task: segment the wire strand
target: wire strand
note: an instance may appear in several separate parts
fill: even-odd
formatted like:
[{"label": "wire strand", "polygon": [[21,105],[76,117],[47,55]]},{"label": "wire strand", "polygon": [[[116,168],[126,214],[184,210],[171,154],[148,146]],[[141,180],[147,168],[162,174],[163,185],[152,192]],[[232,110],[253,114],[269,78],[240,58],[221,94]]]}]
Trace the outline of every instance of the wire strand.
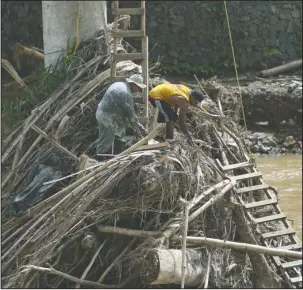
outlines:
[{"label": "wire strand", "polygon": [[247,128],[245,114],[244,109],[243,102],[240,85],[238,75],[237,67],[235,57],[233,44],[231,31],[230,26],[228,13],[226,3],[226,1],[222,1],[224,2],[226,17],[228,29],[230,42],[232,53],[234,66],[236,77],[238,87],[239,91],[241,104],[242,111],[244,123],[244,125],[247,132]]},{"label": "wire strand", "polygon": [[73,54],[74,56],[75,54],[79,44],[79,30],[80,14],[80,1],[78,1],[78,11],[77,18],[76,33],[76,42]]}]

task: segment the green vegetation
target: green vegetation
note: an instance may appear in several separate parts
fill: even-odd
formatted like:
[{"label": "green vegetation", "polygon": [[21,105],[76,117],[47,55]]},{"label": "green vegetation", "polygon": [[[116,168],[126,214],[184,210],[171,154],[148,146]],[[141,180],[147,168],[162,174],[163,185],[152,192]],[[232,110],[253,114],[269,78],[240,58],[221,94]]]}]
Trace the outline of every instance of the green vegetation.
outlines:
[{"label": "green vegetation", "polygon": [[264,52],[263,51],[263,56],[267,58],[272,56],[276,56],[281,55],[281,52],[279,50],[275,49],[272,49],[268,50]]},{"label": "green vegetation", "polygon": [[7,126],[13,126],[20,121],[25,119],[29,114],[30,116],[32,110],[48,98],[53,91],[60,85],[70,76],[77,72],[73,68],[77,65],[79,65],[79,58],[75,56],[69,56],[69,58],[60,58],[55,66],[51,68],[38,70],[38,80],[30,87],[24,91],[16,91],[16,94],[12,97],[6,99],[2,97],[1,107],[2,119]]}]

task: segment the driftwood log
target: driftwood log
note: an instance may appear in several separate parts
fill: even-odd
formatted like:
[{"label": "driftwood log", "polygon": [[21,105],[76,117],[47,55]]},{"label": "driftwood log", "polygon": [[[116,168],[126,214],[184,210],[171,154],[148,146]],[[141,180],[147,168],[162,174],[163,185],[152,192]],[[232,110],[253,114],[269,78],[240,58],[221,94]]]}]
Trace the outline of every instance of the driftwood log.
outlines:
[{"label": "driftwood log", "polygon": [[283,65],[275,67],[271,69],[261,71],[259,74],[259,76],[264,77],[268,77],[273,76],[293,70],[298,69],[302,67],[302,59],[294,61],[293,61]]},{"label": "driftwood log", "polygon": [[[141,277],[146,284],[156,285],[175,284],[180,284],[182,277],[182,250],[176,249],[155,249],[148,252],[141,266]],[[185,286],[197,287],[197,286],[201,285],[206,272],[206,268],[202,264],[203,258],[202,252],[197,250],[191,249],[186,249],[185,268]]]}]

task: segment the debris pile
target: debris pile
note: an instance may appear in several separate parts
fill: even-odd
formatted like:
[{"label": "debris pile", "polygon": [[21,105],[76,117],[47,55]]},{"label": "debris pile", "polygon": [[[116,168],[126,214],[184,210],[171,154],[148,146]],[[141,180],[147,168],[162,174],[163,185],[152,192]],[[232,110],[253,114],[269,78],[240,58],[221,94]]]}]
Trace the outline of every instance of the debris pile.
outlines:
[{"label": "debris pile", "polygon": [[[4,288],[68,288],[93,287],[97,288],[150,287],[170,287],[183,279],[182,253],[186,253],[185,266],[185,286],[219,288],[252,288],[254,284],[252,273],[254,265],[247,254],[234,250],[200,246],[188,240],[186,249],[181,250],[183,233],[191,237],[204,237],[237,242],[240,229],[235,222],[239,217],[246,219],[241,211],[235,215],[234,209],[237,205],[234,193],[235,182],[226,178],[214,160],[218,158],[230,163],[245,161],[247,151],[241,139],[241,130],[231,117],[230,110],[219,103],[225,91],[220,89],[216,102],[209,97],[203,104],[204,110],[192,109],[189,128],[197,146],[191,147],[182,133],[177,133],[175,145],[164,144],[161,148],[144,148],[150,138],[163,143],[164,130],[162,125],[157,125],[144,140],[135,135],[128,149],[109,160],[100,162],[94,159],[94,142],[97,137],[97,127],[95,117],[96,106],[109,83],[108,55],[99,53],[100,36],[83,46],[78,53],[84,55],[80,64],[72,63],[73,73],[44,103],[37,107],[18,129],[4,141],[2,155],[3,179],[2,186],[2,284]],[[141,73],[141,67],[130,61],[118,62],[117,70],[119,75],[128,76],[133,73]],[[151,87],[164,81],[158,76],[154,77],[150,70]],[[183,214],[188,211],[188,230],[186,234],[183,229],[187,221]],[[25,204],[21,202],[30,197],[31,203]],[[136,104],[138,113],[144,105]],[[151,107],[150,126],[152,123],[153,111]],[[263,285],[269,287],[271,280]],[[210,90],[205,86],[210,96]]]}]

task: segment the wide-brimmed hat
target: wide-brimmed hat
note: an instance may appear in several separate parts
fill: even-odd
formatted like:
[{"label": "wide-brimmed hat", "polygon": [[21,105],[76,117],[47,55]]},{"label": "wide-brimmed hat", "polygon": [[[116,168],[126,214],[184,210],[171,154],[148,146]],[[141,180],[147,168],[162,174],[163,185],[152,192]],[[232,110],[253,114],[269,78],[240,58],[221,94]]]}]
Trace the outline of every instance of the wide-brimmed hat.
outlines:
[{"label": "wide-brimmed hat", "polygon": [[135,84],[142,89],[146,88],[146,86],[147,85],[143,84],[143,77],[141,75],[136,74],[132,75],[130,78],[126,78],[126,82],[130,83],[134,83]]}]

